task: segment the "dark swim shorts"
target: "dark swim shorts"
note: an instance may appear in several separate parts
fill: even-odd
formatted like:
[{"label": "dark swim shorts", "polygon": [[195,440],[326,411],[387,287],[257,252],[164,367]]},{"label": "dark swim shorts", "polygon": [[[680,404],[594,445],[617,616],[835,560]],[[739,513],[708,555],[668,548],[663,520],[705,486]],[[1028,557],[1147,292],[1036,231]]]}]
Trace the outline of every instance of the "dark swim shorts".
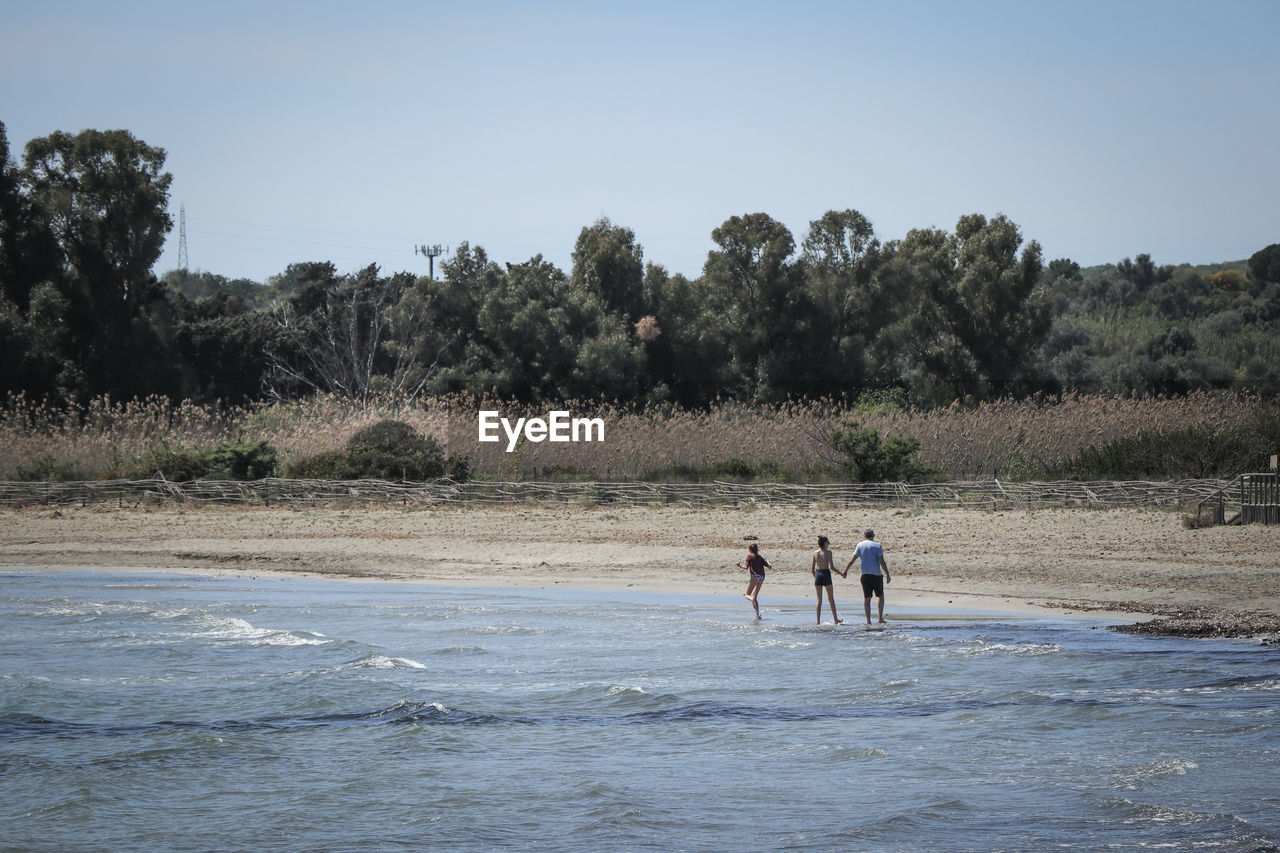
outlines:
[{"label": "dark swim shorts", "polygon": [[870,598],[873,594],[878,597],[883,598],[884,594],[883,581],[883,575],[875,575],[868,573],[863,573],[860,579],[864,594],[864,598]]},{"label": "dark swim shorts", "polygon": [[829,569],[820,569],[815,572],[815,587],[830,586],[833,584],[831,573]]}]

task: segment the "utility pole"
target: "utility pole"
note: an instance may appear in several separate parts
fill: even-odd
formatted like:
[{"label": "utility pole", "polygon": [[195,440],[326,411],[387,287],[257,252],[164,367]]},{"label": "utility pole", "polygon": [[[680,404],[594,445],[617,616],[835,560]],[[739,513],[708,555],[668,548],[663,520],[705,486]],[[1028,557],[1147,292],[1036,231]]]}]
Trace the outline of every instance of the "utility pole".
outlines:
[{"label": "utility pole", "polygon": [[415,247],[415,255],[421,254],[429,259],[429,277],[434,279],[434,258],[448,251],[439,244],[421,245]]},{"label": "utility pole", "polygon": [[185,220],[185,204],[180,204],[179,229],[179,237],[178,268],[184,272],[188,271],[188,262],[187,239]]}]

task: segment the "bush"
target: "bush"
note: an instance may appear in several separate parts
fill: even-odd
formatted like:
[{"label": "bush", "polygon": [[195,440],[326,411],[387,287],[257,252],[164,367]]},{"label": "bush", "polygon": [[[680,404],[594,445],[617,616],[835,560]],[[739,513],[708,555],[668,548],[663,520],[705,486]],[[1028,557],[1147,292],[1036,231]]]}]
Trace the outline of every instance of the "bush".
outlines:
[{"label": "bush", "polygon": [[239,480],[256,480],[274,476],[277,472],[279,465],[279,455],[276,449],[264,439],[256,442],[222,444],[208,452],[209,472],[208,476]]},{"label": "bush", "polygon": [[52,454],[46,454],[28,464],[20,465],[13,471],[13,480],[29,482],[68,482],[88,479],[75,463],[59,463]]},{"label": "bush", "polygon": [[288,468],[287,476],[304,479],[333,479],[344,480],[367,479],[422,481],[446,476],[459,481],[469,479],[469,463],[465,457],[446,457],[441,446],[434,438],[420,434],[408,423],[387,419],[360,430],[347,443],[343,450],[318,454],[298,461]]},{"label": "bush", "polygon": [[649,470],[640,477],[645,482],[700,483],[718,481],[728,481],[742,483],[789,482],[803,481],[792,472],[769,460],[754,465],[734,456],[705,466],[676,465]]},{"label": "bush", "polygon": [[121,466],[110,474],[121,479],[151,479],[158,471],[165,479],[175,482],[184,482],[199,479],[255,480],[276,475],[278,467],[278,451],[265,440],[247,443],[226,443],[201,451],[166,446],[149,451],[128,464]]},{"label": "bush", "polygon": [[149,451],[111,473],[116,478],[130,480],[152,479],[158,473],[168,480],[175,482],[183,482],[206,477],[210,470],[208,455],[185,448],[173,448],[165,446]]},{"label": "bush", "polygon": [[863,427],[855,421],[844,421],[842,426],[831,431],[828,444],[840,455],[839,465],[842,474],[854,482],[922,482],[937,478],[938,472],[915,458],[921,444],[917,438],[903,434],[892,435],[884,440],[875,429]]}]

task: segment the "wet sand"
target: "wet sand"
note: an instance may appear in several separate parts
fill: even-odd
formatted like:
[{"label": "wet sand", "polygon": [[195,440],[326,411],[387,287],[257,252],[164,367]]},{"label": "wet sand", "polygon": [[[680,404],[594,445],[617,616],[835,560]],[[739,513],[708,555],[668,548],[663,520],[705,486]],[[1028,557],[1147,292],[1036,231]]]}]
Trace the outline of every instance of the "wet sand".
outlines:
[{"label": "wet sand", "polygon": [[[1280,525],[1187,529],[1177,513],[1151,510],[1052,510],[996,512],[954,509],[849,509],[774,507],[698,509],[522,506],[454,509],[276,509],[212,507],[161,509],[72,508],[0,510],[0,565],[11,567],[80,567],[316,576],[489,586],[628,588],[741,596],[747,576],[736,566],[753,540],[773,565],[760,596],[762,607],[813,599],[809,560],[819,534],[828,535],[838,566],[843,568],[865,527],[874,527],[885,548],[892,578],[887,590],[887,616],[892,619],[895,606],[1011,612],[1087,613],[1132,623],[1130,630],[1198,636],[1280,636]],[[862,620],[856,565],[849,579],[836,578],[836,596],[848,623]]]}]

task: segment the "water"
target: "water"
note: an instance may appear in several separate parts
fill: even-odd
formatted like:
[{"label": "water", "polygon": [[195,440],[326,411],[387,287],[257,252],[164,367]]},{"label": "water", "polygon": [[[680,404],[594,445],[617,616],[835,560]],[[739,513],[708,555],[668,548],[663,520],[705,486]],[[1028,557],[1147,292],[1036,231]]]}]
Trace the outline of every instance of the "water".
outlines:
[{"label": "water", "polygon": [[500,590],[297,580],[250,580],[156,574],[20,571],[0,577],[0,850],[15,850],[617,850],[1280,850],[1280,650],[1245,641],[1197,641],[1121,636],[1091,623],[918,613],[884,633],[813,625],[811,604],[765,608],[765,621],[754,623],[742,598],[560,590]]}]

